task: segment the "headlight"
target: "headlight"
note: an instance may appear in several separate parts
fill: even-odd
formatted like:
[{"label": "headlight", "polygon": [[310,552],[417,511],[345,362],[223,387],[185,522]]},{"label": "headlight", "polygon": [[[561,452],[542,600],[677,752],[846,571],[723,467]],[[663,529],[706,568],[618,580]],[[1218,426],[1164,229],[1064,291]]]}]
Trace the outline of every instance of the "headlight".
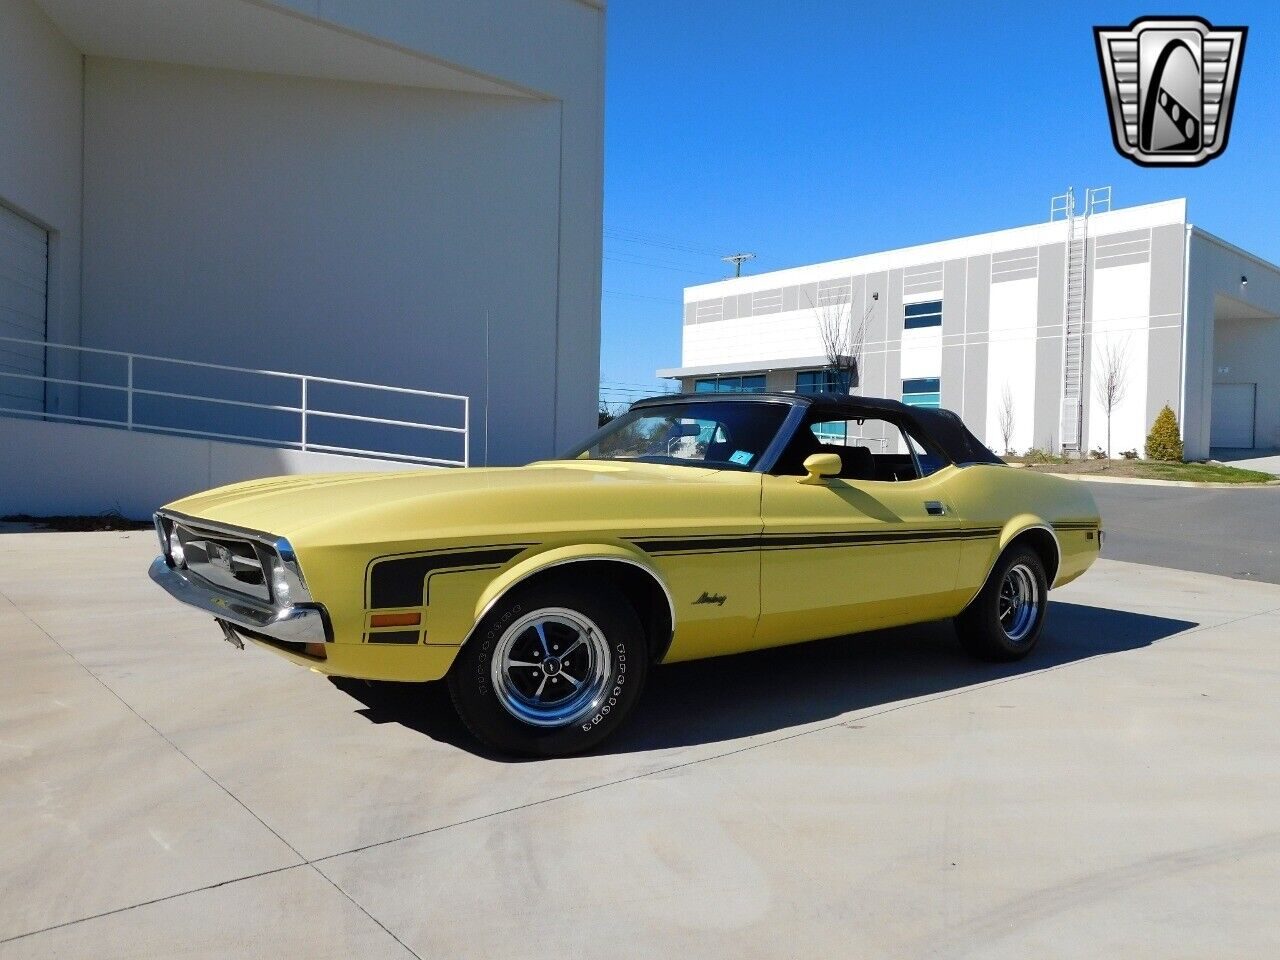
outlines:
[{"label": "headlight", "polygon": [[180,567],[184,565],[185,559],[183,548],[180,540],[177,534],[177,527],[175,523],[171,528],[168,537],[168,541],[167,552],[172,563],[176,566]]}]

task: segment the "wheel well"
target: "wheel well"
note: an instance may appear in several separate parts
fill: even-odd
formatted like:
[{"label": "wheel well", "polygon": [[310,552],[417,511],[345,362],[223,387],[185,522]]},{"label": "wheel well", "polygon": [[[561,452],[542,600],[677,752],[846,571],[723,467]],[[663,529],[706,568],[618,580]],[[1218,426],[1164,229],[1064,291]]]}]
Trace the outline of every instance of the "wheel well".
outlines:
[{"label": "wheel well", "polygon": [[666,654],[673,636],[672,607],[667,592],[655,575],[639,565],[622,560],[600,559],[583,559],[563,562],[535,573],[515,585],[514,589],[543,585],[551,581],[584,576],[596,576],[614,585],[630,603],[645,632],[651,662],[658,663]]},{"label": "wheel well", "polygon": [[1055,581],[1060,564],[1059,545],[1053,533],[1042,527],[1034,527],[1023,531],[1009,541],[1005,549],[1017,544],[1027,545],[1038,554],[1044,565],[1048,584],[1051,588]]}]

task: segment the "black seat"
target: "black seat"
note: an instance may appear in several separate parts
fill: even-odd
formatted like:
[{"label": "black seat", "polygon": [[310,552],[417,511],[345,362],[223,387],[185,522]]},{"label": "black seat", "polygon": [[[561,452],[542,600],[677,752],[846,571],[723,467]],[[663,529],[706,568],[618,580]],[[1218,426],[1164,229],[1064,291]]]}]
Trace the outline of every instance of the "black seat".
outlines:
[{"label": "black seat", "polygon": [[874,457],[869,448],[861,446],[823,445],[822,452],[836,453],[840,458],[842,466],[838,476],[843,479],[870,480],[875,480],[876,469]]},{"label": "black seat", "polygon": [[826,452],[827,448],[823,446],[808,428],[798,430],[780,457],[772,472],[777,475],[789,475],[804,476],[806,472],[803,463],[806,458],[815,453]]}]

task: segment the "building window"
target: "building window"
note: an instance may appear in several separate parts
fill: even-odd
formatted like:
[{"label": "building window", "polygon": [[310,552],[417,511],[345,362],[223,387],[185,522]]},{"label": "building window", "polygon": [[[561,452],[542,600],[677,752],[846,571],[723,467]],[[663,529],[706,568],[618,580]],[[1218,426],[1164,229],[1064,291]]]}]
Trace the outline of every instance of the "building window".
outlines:
[{"label": "building window", "polygon": [[940,407],[940,378],[914,378],[902,381],[902,402],[907,405],[914,406],[936,408]]},{"label": "building window", "polygon": [[844,370],[825,369],[819,370],[798,371],[796,374],[795,389],[797,393],[807,394],[827,392],[848,393],[851,385],[851,372]]},{"label": "building window", "polygon": [[905,308],[904,329],[912,329],[941,326],[942,321],[942,300],[907,304]]},{"label": "building window", "polygon": [[695,392],[753,393],[765,391],[765,375],[753,375],[751,376],[737,376],[697,379],[694,383]]}]

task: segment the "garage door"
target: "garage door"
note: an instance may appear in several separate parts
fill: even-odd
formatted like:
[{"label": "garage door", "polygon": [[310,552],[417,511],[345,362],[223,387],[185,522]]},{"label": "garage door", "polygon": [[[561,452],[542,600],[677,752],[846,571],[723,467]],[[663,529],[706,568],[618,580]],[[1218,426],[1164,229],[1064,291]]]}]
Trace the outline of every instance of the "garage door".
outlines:
[{"label": "garage door", "polygon": [[[46,337],[48,250],[48,234],[44,229],[0,204],[0,336],[43,341]],[[11,376],[17,374],[45,376],[45,350],[41,347],[16,343],[0,339],[0,407],[23,410],[43,410],[45,390],[44,382]]]},{"label": "garage door", "polygon": [[1254,424],[1256,383],[1213,384],[1210,446],[1216,448],[1246,449],[1254,447]]}]

